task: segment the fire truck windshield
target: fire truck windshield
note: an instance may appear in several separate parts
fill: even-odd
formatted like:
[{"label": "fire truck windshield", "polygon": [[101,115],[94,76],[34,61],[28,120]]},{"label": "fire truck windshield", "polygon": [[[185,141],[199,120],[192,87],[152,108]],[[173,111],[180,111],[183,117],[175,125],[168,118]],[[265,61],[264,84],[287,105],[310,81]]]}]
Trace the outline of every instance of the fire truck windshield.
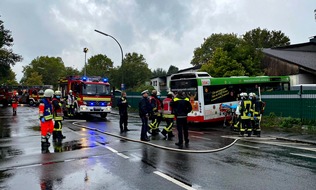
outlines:
[{"label": "fire truck windshield", "polygon": [[82,89],[83,95],[110,95],[110,87],[109,85],[99,84],[85,84]]}]

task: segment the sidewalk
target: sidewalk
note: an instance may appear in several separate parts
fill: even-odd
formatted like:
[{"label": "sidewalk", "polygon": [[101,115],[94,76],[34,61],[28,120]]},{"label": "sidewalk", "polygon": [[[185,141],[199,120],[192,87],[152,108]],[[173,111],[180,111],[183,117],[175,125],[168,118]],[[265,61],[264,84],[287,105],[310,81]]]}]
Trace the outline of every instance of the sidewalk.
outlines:
[{"label": "sidewalk", "polygon": [[[304,143],[316,145],[316,135],[308,134],[300,134],[292,132],[288,132],[274,131],[271,129],[266,130],[266,132],[263,128],[262,135],[262,136],[266,137],[270,137],[274,138],[278,140],[291,141],[291,142]],[[139,113],[128,113],[129,117],[139,117],[138,114]],[[117,109],[112,109],[112,110],[111,114],[115,114],[117,115],[119,114]],[[219,130],[222,130],[222,128],[219,128]],[[229,129],[224,129],[227,130]]]}]

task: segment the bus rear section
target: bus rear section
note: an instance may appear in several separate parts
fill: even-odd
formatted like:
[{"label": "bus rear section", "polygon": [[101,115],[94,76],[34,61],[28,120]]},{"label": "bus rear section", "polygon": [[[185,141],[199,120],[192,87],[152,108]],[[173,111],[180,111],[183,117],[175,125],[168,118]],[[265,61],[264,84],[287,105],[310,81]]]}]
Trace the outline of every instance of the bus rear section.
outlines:
[{"label": "bus rear section", "polygon": [[200,122],[214,122],[218,121],[229,120],[234,113],[239,101],[239,94],[243,92],[249,93],[252,92],[258,95],[265,91],[272,91],[289,90],[289,76],[264,76],[250,77],[246,76],[226,77],[219,77],[217,78],[209,76],[206,72],[191,72],[189,73],[179,73],[171,76],[170,87],[171,91],[175,94],[180,91],[185,93],[190,100],[193,110],[192,112],[188,114],[188,121],[197,123]]}]

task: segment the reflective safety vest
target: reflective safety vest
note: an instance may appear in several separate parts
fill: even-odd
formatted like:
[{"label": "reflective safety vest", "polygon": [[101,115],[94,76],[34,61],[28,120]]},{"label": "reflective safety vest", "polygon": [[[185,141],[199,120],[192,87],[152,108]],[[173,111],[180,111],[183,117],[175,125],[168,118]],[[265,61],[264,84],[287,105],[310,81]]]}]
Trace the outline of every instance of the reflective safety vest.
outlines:
[{"label": "reflective safety vest", "polygon": [[67,100],[67,104],[69,105],[73,105],[74,103],[74,96],[70,94],[69,93]]},{"label": "reflective safety vest", "polygon": [[171,98],[165,98],[163,101],[163,109],[164,117],[167,118],[174,118],[174,114],[172,114],[172,106],[171,108],[170,104],[172,100]]},{"label": "reflective safety vest", "polygon": [[156,115],[160,116],[162,112],[162,108],[161,103],[159,99],[153,96],[150,97],[150,101],[151,103],[154,99],[155,103],[155,107],[153,107],[153,114]]},{"label": "reflective safety vest", "polygon": [[46,121],[51,120],[53,119],[52,110],[52,105],[45,97],[41,102],[39,106],[39,115],[40,119],[42,116],[45,120]]},{"label": "reflective safety vest", "polygon": [[53,116],[55,121],[59,121],[63,120],[63,116],[64,116],[62,108],[62,104],[60,102],[57,98],[53,98],[53,100],[51,101],[55,102],[53,101],[58,101],[59,107],[57,110],[54,106],[53,111]]},{"label": "reflective safety vest", "polygon": [[241,103],[240,110],[239,110],[241,114],[241,119],[251,119],[252,115],[252,104],[251,100],[242,100]]}]

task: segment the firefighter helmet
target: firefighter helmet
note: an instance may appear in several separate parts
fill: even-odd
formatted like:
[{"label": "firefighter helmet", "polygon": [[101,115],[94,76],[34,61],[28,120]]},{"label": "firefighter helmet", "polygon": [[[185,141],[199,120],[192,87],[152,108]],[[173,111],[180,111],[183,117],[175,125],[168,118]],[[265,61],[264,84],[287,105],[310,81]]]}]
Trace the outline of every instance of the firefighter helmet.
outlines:
[{"label": "firefighter helmet", "polygon": [[73,91],[71,90],[69,90],[70,95]]},{"label": "firefighter helmet", "polygon": [[55,91],[54,95],[59,96],[63,95],[62,94],[61,91],[57,91],[59,90]]},{"label": "firefighter helmet", "polygon": [[249,95],[245,92],[244,92],[240,93],[241,100],[242,99],[246,99],[248,96]]},{"label": "firefighter helmet", "polygon": [[44,97],[50,98],[53,97],[54,93],[55,92],[51,89],[46,89],[44,92]]},{"label": "firefighter helmet", "polygon": [[249,97],[256,97],[256,94],[251,92],[250,94],[249,92]]}]

